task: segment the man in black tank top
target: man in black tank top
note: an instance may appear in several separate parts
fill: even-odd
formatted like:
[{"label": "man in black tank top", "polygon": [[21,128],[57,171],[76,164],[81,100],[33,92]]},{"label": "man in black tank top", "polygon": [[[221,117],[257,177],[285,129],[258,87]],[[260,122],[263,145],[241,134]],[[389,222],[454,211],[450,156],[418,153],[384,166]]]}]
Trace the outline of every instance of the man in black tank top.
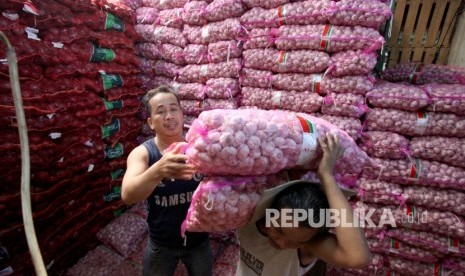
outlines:
[{"label": "man in black tank top", "polygon": [[207,233],[187,233],[185,240],[181,236],[181,225],[186,216],[193,194],[199,183],[193,179],[195,168],[191,165],[186,163],[186,155],[179,153],[180,147],[176,147],[171,151],[164,153],[162,152],[173,143],[185,141],[183,135],[183,115],[177,95],[169,87],[162,86],[147,92],[143,99],[148,115],[147,123],[157,136],[148,140],[131,152],[127,160],[127,167],[122,186],[122,198],[125,203],[131,204],[146,200],[148,213],[147,222],[150,237],[144,257],[143,273],[145,276],[152,275],[169,276],[173,275],[179,259],[185,264],[190,276],[207,276],[212,274],[212,256]]}]

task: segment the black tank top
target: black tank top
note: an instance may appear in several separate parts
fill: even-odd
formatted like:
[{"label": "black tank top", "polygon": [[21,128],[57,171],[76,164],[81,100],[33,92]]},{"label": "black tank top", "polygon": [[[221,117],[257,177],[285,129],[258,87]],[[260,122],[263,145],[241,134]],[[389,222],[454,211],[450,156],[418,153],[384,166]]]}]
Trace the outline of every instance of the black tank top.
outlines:
[{"label": "black tank top", "polygon": [[[160,246],[172,248],[192,248],[199,245],[208,239],[208,233],[192,233],[186,232],[186,243],[184,247],[184,240],[181,236],[181,225],[185,218],[192,199],[192,195],[200,182],[193,180],[186,181],[182,180],[177,180],[163,179],[161,183],[157,186],[147,200],[147,209],[148,211],[147,220],[150,238],[153,243]],[[158,161],[162,156],[155,143],[153,137],[142,144],[147,148],[149,155],[149,167]]]}]

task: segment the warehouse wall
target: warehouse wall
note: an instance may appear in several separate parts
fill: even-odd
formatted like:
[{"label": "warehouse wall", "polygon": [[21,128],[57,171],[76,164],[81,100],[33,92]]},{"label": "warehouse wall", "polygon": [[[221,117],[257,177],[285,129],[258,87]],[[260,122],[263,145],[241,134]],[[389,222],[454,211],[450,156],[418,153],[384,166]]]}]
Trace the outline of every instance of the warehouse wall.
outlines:
[{"label": "warehouse wall", "polygon": [[462,13],[459,18],[454,36],[452,43],[451,51],[448,58],[448,64],[451,65],[455,65],[465,67],[465,13],[462,12]]}]

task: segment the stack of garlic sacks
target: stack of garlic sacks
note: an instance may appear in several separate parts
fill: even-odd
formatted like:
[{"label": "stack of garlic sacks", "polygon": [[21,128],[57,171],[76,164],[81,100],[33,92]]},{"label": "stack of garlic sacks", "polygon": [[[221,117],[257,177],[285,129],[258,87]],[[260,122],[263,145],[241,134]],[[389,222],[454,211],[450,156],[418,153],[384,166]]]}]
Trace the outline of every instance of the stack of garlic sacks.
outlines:
[{"label": "stack of garlic sacks", "polygon": [[243,52],[244,66],[241,73],[242,106],[256,106],[263,109],[282,109],[315,114],[345,130],[356,140],[361,130],[360,118],[365,112],[364,95],[373,88],[374,79],[370,74],[377,61],[376,51],[381,48],[384,40],[377,29],[390,15],[390,7],[384,3],[377,1],[344,0],[337,2],[325,0],[294,2],[278,0],[274,1],[249,1],[255,6],[243,14],[240,21],[247,30],[248,39],[245,43]]},{"label": "stack of garlic sacks", "polygon": [[144,88],[151,88],[162,84],[172,86],[180,97],[182,109],[187,117],[187,122],[191,121],[205,109],[225,108],[234,109],[238,108],[236,96],[239,92],[238,76],[241,68],[242,44],[239,40],[242,30],[238,17],[246,10],[241,1],[235,0],[197,1],[179,1],[144,1],[140,3],[130,3],[135,10],[138,23],[135,27],[146,41],[137,45],[139,54],[142,58],[142,64]]},{"label": "stack of garlic sacks", "polygon": [[[223,107],[236,108],[232,106],[202,104],[203,99],[221,98],[228,99],[241,92],[241,104],[246,108],[254,106],[264,109],[280,109],[313,114],[324,118],[346,131],[355,139],[359,136],[361,129],[360,117],[366,112],[363,96],[373,88],[374,80],[370,74],[376,62],[376,51],[380,49],[384,41],[377,29],[390,15],[390,7],[379,1],[304,1],[292,3],[288,0],[270,1],[249,0],[245,1],[126,1],[136,11],[138,24],[136,28],[146,42],[136,45],[142,58],[145,89],[162,84],[169,84],[180,94],[182,107],[186,114],[196,116],[203,110]],[[275,174],[250,177],[209,177],[204,179],[193,200],[192,208],[211,209],[222,204],[221,212],[210,212],[208,220],[200,225],[193,223],[189,225],[189,218],[195,217],[192,210],[184,226],[187,230],[218,232],[229,230],[246,223],[263,189],[284,183],[290,178],[285,172]],[[234,139],[246,139],[239,134]],[[214,225],[212,221],[227,223]]]},{"label": "stack of garlic sacks", "polygon": [[[128,7],[103,1],[44,0],[38,1],[7,1],[0,2],[0,30],[5,33],[15,49],[18,61],[19,77],[29,139],[31,174],[31,199],[35,229],[44,261],[50,268],[50,273],[76,259],[80,252],[88,246],[98,230],[115,217],[114,212],[125,207],[118,199],[127,153],[137,145],[136,138],[143,123],[138,119],[140,87],[140,65],[135,52],[134,43],[139,37],[135,31],[133,13]],[[11,266],[16,274],[32,274],[33,268],[25,238],[20,205],[21,162],[20,145],[7,65],[1,63],[0,70],[2,129],[0,136],[2,168],[0,172],[2,182],[0,204],[2,211],[1,246],[7,249],[12,257]],[[6,47],[0,47],[0,58],[6,58]]]},{"label": "stack of garlic sacks", "polygon": [[[313,113],[320,110],[323,102],[327,103],[322,111],[327,114],[345,116],[358,121],[357,128],[352,130],[354,137],[360,130],[360,117],[365,111],[363,95],[373,88],[373,79],[369,75],[376,62],[376,55],[372,52],[380,49],[384,40],[376,29],[391,15],[387,5],[378,1],[308,1],[292,3],[267,1],[244,1],[249,9],[239,18],[246,36],[243,55],[244,67],[241,72],[242,104],[249,107],[253,106],[263,109],[280,109],[298,112]],[[242,116],[224,111],[205,114],[200,120],[204,125],[197,125],[186,136],[192,147],[188,153],[201,172],[220,176],[204,179],[193,199],[192,209],[196,209],[196,203],[202,204],[207,210],[216,204],[225,206],[215,219],[199,212],[200,220],[193,210],[186,220],[185,229],[192,231],[224,231],[234,229],[245,223],[258,200],[260,192],[268,185],[278,185],[288,180],[285,175],[273,175],[277,171],[295,163],[293,150],[273,152],[273,145],[259,144],[274,133],[284,136],[274,142],[279,148],[285,143],[291,143],[288,148],[292,149],[299,143],[292,133],[299,133],[298,129],[279,124],[279,120],[294,120],[286,114],[272,114],[265,124],[259,114],[244,110]],[[201,42],[202,35],[216,29],[208,25],[189,40]],[[329,129],[324,123],[317,122],[318,133],[323,133]],[[179,70],[178,79],[184,80],[183,72],[195,67],[189,65]],[[240,175],[245,177],[223,179],[224,175]],[[324,25],[328,18],[339,25]],[[196,137],[200,132],[207,136],[206,141]],[[187,37],[196,30],[185,27]],[[249,124],[244,121],[249,113],[249,119],[257,118]],[[281,13],[284,9],[285,18],[274,16]],[[256,132],[257,141],[253,141],[251,135]],[[223,128],[220,133],[209,130]],[[293,24],[275,28],[284,23]],[[247,145],[225,146],[242,143]],[[263,138],[257,133],[266,133]],[[214,141],[219,141],[219,145],[213,145]],[[249,175],[259,175],[259,177],[247,177]],[[251,164],[247,169],[243,164]],[[352,122],[348,119],[340,121]],[[232,134],[231,129],[237,130]]]},{"label": "stack of garlic sacks", "polygon": [[[360,146],[382,166],[375,168],[366,168],[359,182],[359,194],[361,201],[354,206],[361,209],[374,208],[381,212],[384,209],[390,209],[398,227],[387,226],[366,231],[370,248],[374,255],[372,265],[369,270],[359,271],[344,271],[337,269],[331,270],[338,275],[371,275],[375,272],[380,273],[395,272],[406,275],[465,275],[465,248],[463,244],[465,240],[465,163],[465,70],[445,66],[410,63],[398,65],[383,72],[384,80],[377,83],[374,89],[365,96],[372,107],[365,120],[366,130],[362,135]],[[377,225],[381,214],[377,213],[374,220]]]}]

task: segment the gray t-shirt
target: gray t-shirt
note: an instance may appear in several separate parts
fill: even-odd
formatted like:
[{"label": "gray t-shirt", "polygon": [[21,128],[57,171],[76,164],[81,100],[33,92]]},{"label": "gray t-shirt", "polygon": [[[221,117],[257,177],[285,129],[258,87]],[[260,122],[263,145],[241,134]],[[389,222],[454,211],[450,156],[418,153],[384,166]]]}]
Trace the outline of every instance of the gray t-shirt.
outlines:
[{"label": "gray t-shirt", "polygon": [[260,275],[299,276],[303,275],[311,269],[316,262],[316,259],[310,264],[306,266],[301,266],[298,249],[284,249],[282,250],[276,249],[270,245],[268,238],[259,232],[256,225],[257,221],[265,216],[265,209],[269,207],[275,195],[290,185],[285,184],[265,191],[253,214],[252,218],[248,224],[238,229],[237,232],[240,248],[240,257],[236,272],[236,276],[255,276]]}]

